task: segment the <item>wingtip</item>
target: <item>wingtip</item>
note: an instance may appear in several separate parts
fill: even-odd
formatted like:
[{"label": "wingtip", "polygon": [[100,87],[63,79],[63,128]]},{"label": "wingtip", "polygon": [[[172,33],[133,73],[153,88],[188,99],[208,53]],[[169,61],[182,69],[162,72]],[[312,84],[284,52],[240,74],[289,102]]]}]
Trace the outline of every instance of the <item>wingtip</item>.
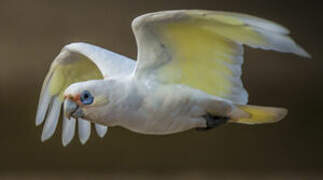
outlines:
[{"label": "wingtip", "polygon": [[308,51],[303,50],[302,54],[300,55],[303,57],[307,59],[312,59],[312,55],[307,52]]},{"label": "wingtip", "polygon": [[103,138],[106,134],[108,130],[108,126],[101,125],[99,124],[95,124],[95,128],[98,136],[101,138]]},{"label": "wingtip", "polygon": [[87,144],[85,143],[89,140],[91,133],[91,123],[88,121],[81,118],[79,118],[78,121],[78,128],[79,132],[78,130],[79,139],[82,145]]},{"label": "wingtip", "polygon": [[71,117],[71,119],[67,119],[65,116],[63,119],[62,132],[61,141],[63,146],[65,147],[69,144],[70,144],[74,137],[75,133],[75,129],[76,121],[75,119]]},{"label": "wingtip", "polygon": [[41,142],[44,142],[51,138],[54,134],[54,133],[45,129],[47,127],[44,127],[42,133],[41,138]]},{"label": "wingtip", "polygon": [[48,140],[51,136],[49,136],[43,133],[41,136],[41,141],[42,143]]},{"label": "wingtip", "polygon": [[68,147],[66,146],[70,143],[67,142],[64,142],[64,139],[62,142],[63,147]]},{"label": "wingtip", "polygon": [[312,58],[311,54],[310,54],[304,49],[298,45],[296,45],[296,49],[294,53],[297,55],[298,55],[307,59],[311,59]]},{"label": "wingtip", "polygon": [[39,107],[38,109],[35,120],[35,125],[37,126],[41,125],[44,121],[45,117],[45,112],[44,112],[40,110],[39,111]]},{"label": "wingtip", "polygon": [[98,134],[99,137],[102,138],[106,135],[104,134]]},{"label": "wingtip", "polygon": [[88,139],[80,139],[81,145],[85,145],[87,143]]},{"label": "wingtip", "polygon": [[35,121],[35,126],[37,127],[41,125],[43,123],[37,119]]},{"label": "wingtip", "polygon": [[65,147],[72,141],[72,137],[71,139],[67,139],[66,136],[65,138],[63,134],[62,137],[62,142],[61,140],[63,147]]}]

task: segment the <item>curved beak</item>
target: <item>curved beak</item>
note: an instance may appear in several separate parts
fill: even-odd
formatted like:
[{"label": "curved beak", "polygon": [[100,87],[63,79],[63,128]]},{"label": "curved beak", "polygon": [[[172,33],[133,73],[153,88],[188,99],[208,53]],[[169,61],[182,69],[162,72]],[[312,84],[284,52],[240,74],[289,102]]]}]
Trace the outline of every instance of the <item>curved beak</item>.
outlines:
[{"label": "curved beak", "polygon": [[80,118],[84,116],[84,114],[81,108],[73,101],[67,98],[66,100],[65,98],[64,105],[64,116],[68,118],[69,120],[72,117],[76,118]]}]

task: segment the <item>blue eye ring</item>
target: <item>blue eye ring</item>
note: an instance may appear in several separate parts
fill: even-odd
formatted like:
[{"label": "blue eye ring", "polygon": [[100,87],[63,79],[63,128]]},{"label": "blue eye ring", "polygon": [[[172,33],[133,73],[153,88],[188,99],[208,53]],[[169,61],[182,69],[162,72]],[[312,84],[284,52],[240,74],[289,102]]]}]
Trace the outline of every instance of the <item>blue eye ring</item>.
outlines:
[{"label": "blue eye ring", "polygon": [[94,98],[89,91],[86,90],[82,92],[80,98],[81,102],[85,105],[89,105],[93,103],[94,99]]}]

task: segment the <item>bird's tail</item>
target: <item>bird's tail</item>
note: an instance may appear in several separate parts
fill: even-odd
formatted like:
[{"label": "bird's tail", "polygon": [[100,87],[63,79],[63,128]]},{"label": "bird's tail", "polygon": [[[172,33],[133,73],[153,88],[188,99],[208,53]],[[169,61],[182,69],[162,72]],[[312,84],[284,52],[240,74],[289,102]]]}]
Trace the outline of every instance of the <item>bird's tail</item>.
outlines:
[{"label": "bird's tail", "polygon": [[[237,110],[233,111],[231,118],[228,122],[232,123],[251,124],[257,124],[272,123],[277,122],[281,120],[286,116],[288,111],[284,108],[270,107],[259,106],[249,105],[237,105]],[[246,113],[250,115],[246,116]]]}]

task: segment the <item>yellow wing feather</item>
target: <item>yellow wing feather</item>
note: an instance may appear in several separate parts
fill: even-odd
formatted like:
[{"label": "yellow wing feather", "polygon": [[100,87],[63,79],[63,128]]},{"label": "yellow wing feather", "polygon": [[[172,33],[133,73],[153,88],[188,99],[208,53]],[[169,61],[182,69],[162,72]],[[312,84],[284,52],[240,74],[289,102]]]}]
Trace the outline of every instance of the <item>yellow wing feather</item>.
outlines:
[{"label": "yellow wing feather", "polygon": [[199,89],[213,95],[230,100],[237,104],[247,104],[247,95],[240,78],[241,74],[241,66],[243,62],[243,44],[259,48],[276,50],[282,52],[294,53],[303,56],[310,56],[306,52],[295,43],[292,39],[287,36],[288,30],[278,24],[252,16],[234,13],[196,10],[180,10],[178,11],[167,11],[148,14],[139,17],[134,20],[132,25],[138,47],[138,60],[135,75],[140,78],[159,80],[165,83],[172,83],[183,84],[193,88]]},{"label": "yellow wing feather", "polygon": [[[161,74],[167,77],[168,80],[173,80],[174,83],[179,83],[187,85],[191,87],[199,89],[211,94],[224,98],[231,98],[227,95],[230,95],[234,85],[231,81],[234,77],[240,77],[240,71],[236,72],[235,69],[230,69],[230,64],[237,64],[235,58],[241,55],[237,44],[231,42],[216,34],[210,29],[185,23],[181,24],[175,23],[166,27],[165,40],[170,43],[170,47],[175,50],[173,58],[177,60],[170,62],[167,66],[161,67]],[[174,72],[180,72],[180,78],[174,78]],[[239,61],[237,66],[240,66]]]},{"label": "yellow wing feather", "polygon": [[101,73],[94,63],[86,57],[81,57],[83,58],[71,64],[63,65],[60,64],[56,66],[53,70],[53,75],[50,82],[49,91],[51,96],[58,95],[60,100],[63,101],[63,94],[65,89],[70,85],[76,82],[78,82],[96,79],[103,79],[103,77]]}]

